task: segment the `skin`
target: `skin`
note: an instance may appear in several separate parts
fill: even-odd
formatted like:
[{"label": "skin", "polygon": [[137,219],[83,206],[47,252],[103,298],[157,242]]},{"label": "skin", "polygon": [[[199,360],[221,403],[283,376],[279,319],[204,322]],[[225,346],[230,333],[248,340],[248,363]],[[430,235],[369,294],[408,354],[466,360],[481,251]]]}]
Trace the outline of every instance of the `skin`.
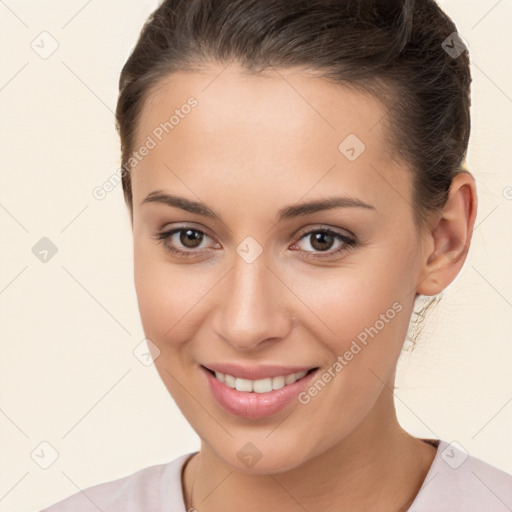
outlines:
[{"label": "skin", "polygon": [[[200,72],[170,74],[149,96],[139,119],[135,147],[139,147],[155,128],[193,95],[199,103],[135,168],[132,175],[133,198],[134,278],[144,332],[154,344],[155,365],[170,394],[201,439],[201,452],[189,459],[183,473],[183,486],[187,498],[193,486],[192,505],[200,512],[262,511],[266,510],[322,512],[339,510],[387,512],[404,511],[417,494],[437,450],[402,430],[397,420],[393,400],[395,371],[417,295],[436,295],[452,282],[464,264],[471,239],[477,208],[475,181],[469,173],[459,174],[453,181],[446,207],[432,216],[421,231],[413,222],[412,175],[406,164],[393,159],[382,121],[387,109],[377,99],[325,81],[297,69],[277,70],[251,76],[233,63],[226,68],[214,64]],[[306,406],[295,400],[289,408],[263,420],[242,419],[225,412],[211,395],[198,369],[202,362],[226,362],[317,366],[325,373],[365,328],[373,325],[397,301],[403,308]],[[371,204],[374,208],[332,208],[276,223],[275,213],[286,205],[343,194]],[[215,220],[160,203],[140,203],[155,189],[205,203],[223,218]],[[178,234],[166,242],[184,251],[196,251],[196,256],[187,258],[174,255],[154,239],[155,233],[181,226],[206,233],[199,244],[186,246]],[[322,251],[308,232],[326,227],[357,238],[358,244],[335,253],[343,244],[335,240]],[[352,163],[337,148],[350,133],[365,143],[367,149]],[[250,235],[264,251],[253,263],[247,263],[235,250]],[[249,442],[256,446],[262,457],[249,468],[236,455]]]}]

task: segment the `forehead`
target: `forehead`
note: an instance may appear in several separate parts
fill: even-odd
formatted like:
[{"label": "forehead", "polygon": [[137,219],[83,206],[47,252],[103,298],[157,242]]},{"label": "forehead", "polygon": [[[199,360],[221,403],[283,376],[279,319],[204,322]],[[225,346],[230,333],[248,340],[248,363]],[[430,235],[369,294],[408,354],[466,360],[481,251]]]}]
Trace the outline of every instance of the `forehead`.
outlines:
[{"label": "forehead", "polygon": [[272,195],[273,191],[286,190],[298,199],[318,183],[324,191],[342,187],[368,201],[378,200],[376,187],[381,188],[384,174],[392,181],[396,179],[398,164],[393,161],[385,130],[386,107],[373,96],[318,78],[301,70],[272,70],[262,74],[250,74],[232,64],[226,67],[214,66],[201,72],[175,73],[162,80],[147,98],[138,121],[134,149],[142,147],[151,139],[152,148],[137,164],[131,175],[135,206],[151,191],[175,185],[179,177],[195,190],[207,191],[217,186],[232,187],[243,197],[243,191]]}]

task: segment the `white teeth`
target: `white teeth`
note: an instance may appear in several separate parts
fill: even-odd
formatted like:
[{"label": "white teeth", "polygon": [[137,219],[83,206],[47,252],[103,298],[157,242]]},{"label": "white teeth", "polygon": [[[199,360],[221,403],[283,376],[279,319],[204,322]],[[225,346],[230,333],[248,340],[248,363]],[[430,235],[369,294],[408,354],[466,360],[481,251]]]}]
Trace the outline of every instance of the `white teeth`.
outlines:
[{"label": "white teeth", "polygon": [[224,383],[228,386],[232,388],[235,388],[236,381],[235,377],[234,377],[230,375],[226,374],[224,376]]},{"label": "white teeth", "polygon": [[285,386],[293,383],[306,375],[307,371],[303,371],[298,373],[292,374],[285,376],[279,376],[271,378],[266,378],[258,380],[253,380],[240,378],[227,374],[215,371],[215,377],[221,382],[225,384],[229,387],[238,391],[246,392],[265,393],[275,390],[280,389]]},{"label": "white teeth", "polygon": [[236,379],[235,383],[235,387],[238,391],[251,392],[252,390],[252,381],[247,379],[237,378]]},{"label": "white teeth", "polygon": [[266,379],[262,379],[254,381],[253,380],[252,386],[252,390],[257,393],[263,393],[272,391],[272,379],[270,378],[264,378]]},{"label": "white teeth", "polygon": [[285,386],[285,377],[283,376],[277,376],[272,379],[272,390],[279,389]]},{"label": "white teeth", "polygon": [[285,381],[285,385],[291,384],[295,382],[297,379],[294,373],[290,375],[286,376]]}]

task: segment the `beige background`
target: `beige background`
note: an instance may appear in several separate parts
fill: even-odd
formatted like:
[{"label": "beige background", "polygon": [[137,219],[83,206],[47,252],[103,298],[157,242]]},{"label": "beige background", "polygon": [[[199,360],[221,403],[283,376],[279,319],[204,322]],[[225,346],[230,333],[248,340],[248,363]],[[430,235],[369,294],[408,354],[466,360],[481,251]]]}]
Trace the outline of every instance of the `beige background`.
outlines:
[{"label": "beige background", "polygon": [[[1,67],[0,71],[1,145],[0,228],[2,235],[0,278],[1,335],[0,374],[0,512],[34,511],[91,485],[116,478],[198,449],[199,441],[160,382],[153,366],[144,366],[132,353],[144,337],[139,318],[132,276],[132,242],[127,212],[119,185],[101,201],[93,198],[92,190],[109,179],[119,167],[119,145],[113,122],[119,72],[147,15],[156,5],[156,1],[94,0],[40,1],[0,0]],[[470,48],[473,64],[473,127],[468,164],[478,180],[480,205],[472,248],[463,271],[445,293],[442,302],[428,320],[418,347],[401,361],[395,396],[402,426],[419,436],[456,441],[468,452],[512,473],[512,391],[510,370],[512,359],[512,268],[510,264],[512,244],[512,76],[510,72],[512,0],[444,0],[439,3],[452,16]],[[59,251],[43,264],[31,250],[42,237],[48,237]],[[52,38],[59,44],[56,52],[44,60],[31,48],[31,42],[41,52],[51,50]],[[49,443],[59,456],[47,470],[39,466],[50,463],[53,449],[41,442]]]}]

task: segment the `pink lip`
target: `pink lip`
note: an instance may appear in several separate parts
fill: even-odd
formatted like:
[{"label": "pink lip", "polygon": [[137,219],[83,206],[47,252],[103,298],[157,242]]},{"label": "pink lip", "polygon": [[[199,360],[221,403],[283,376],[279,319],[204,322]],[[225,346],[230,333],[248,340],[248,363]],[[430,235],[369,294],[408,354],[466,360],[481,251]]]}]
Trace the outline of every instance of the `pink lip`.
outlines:
[{"label": "pink lip", "polygon": [[308,374],[294,383],[277,390],[266,393],[244,392],[231,388],[217,380],[214,375],[204,367],[200,365],[200,371],[204,375],[206,380],[213,395],[219,404],[228,412],[237,416],[249,419],[258,419],[267,417],[277,413],[283,409],[297,398],[300,392],[306,388],[317,373],[318,369]]},{"label": "pink lip", "polygon": [[314,367],[312,366],[293,367],[279,366],[254,366],[252,367],[239,365],[231,363],[223,363],[217,364],[213,363],[211,364],[204,364],[205,367],[211,370],[241,378],[253,380],[257,380],[271,377],[284,376],[303,371],[308,371]]}]

